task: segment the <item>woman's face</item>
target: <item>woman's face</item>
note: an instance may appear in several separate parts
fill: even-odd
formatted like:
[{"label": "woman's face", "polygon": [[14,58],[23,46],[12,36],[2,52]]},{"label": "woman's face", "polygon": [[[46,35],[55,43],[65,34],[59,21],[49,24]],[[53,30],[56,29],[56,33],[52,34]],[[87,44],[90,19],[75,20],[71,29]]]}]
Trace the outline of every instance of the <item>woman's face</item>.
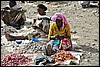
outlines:
[{"label": "woman's face", "polygon": [[56,19],[56,23],[58,27],[62,27],[62,19]]}]

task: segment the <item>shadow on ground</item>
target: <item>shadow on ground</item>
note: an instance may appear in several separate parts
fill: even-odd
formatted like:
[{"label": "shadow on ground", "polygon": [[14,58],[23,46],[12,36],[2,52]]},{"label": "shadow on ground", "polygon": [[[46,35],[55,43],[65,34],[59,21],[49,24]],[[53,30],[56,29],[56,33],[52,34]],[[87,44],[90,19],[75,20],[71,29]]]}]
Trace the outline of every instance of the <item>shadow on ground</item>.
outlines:
[{"label": "shadow on ground", "polygon": [[99,50],[95,48],[90,47],[85,45],[79,45],[82,47],[83,51],[87,51],[93,53],[99,53]]},{"label": "shadow on ground", "polygon": [[88,8],[86,9],[91,8],[98,8],[100,7],[95,5],[91,5],[87,7],[82,7],[84,8]]}]

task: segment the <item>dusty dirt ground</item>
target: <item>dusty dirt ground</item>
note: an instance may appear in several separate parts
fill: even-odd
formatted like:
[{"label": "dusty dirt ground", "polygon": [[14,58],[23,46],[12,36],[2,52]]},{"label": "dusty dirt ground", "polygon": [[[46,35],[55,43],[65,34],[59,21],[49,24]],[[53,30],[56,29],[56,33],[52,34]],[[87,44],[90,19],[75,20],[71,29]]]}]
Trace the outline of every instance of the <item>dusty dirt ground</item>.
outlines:
[{"label": "dusty dirt ground", "polygon": [[[33,17],[34,19],[37,14],[36,9],[36,5],[40,3],[42,3],[48,7],[48,12],[46,13],[50,16],[51,16],[57,12],[61,12],[62,13],[68,18],[70,27],[72,32],[72,35],[75,35],[79,37],[77,41],[78,45],[82,46],[83,51],[81,52],[83,52],[83,56],[80,58],[82,59],[79,65],[80,66],[99,66],[99,8],[87,8],[83,9],[81,5],[80,6],[79,1],[66,1],[54,2],[49,2],[39,1],[35,2],[26,4],[20,2],[16,2],[18,3],[25,9],[28,11],[25,13],[26,17],[32,19]],[[1,2],[1,7],[2,7],[7,4],[8,4],[8,0],[7,2]]]}]

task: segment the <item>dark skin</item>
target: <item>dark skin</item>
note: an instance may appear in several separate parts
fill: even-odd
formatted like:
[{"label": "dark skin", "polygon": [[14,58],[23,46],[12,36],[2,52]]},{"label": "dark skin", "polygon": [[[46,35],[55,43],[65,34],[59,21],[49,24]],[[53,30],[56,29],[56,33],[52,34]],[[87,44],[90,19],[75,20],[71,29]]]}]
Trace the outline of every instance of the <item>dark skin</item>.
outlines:
[{"label": "dark skin", "polygon": [[[56,24],[59,31],[60,31],[60,29],[62,26],[62,19],[56,19]],[[56,35],[50,37],[50,39],[55,39],[55,38],[59,39],[63,37],[61,35],[60,37],[57,33]]]},{"label": "dark skin", "polygon": [[[55,41],[56,38],[62,40],[64,38],[69,38],[70,40],[71,45],[66,48],[66,50],[72,47],[72,45],[71,47],[72,43],[71,40],[69,36],[61,36],[57,34],[55,35],[50,37],[50,39],[54,39]],[[62,26],[62,19],[60,20],[61,19],[57,19],[56,22],[59,32],[60,30],[60,29]],[[60,43],[59,49],[61,49],[62,43]]]},{"label": "dark skin", "polygon": [[[12,36],[8,34],[5,34],[8,40],[11,41],[16,40],[20,40],[18,39],[23,40],[28,39],[27,35],[26,37],[22,36]],[[37,11],[40,15],[46,15],[46,13],[44,9],[40,8],[38,8]]]},{"label": "dark skin", "polygon": [[40,8],[38,8],[37,11],[40,15],[46,15],[46,13],[44,9]]},{"label": "dark skin", "polygon": [[[62,40],[64,38],[69,38],[70,40],[71,45],[72,44],[71,40],[69,36],[62,36],[64,35],[61,36],[57,34],[55,35],[50,37],[50,39],[51,39],[55,40],[56,38]],[[62,26],[62,19],[57,19],[56,22],[59,32],[60,30],[60,29]],[[70,45],[67,49],[70,47],[71,47]]]},{"label": "dark skin", "polygon": [[62,19],[60,20],[61,19],[57,19],[56,22],[58,29],[59,31],[62,26]]},{"label": "dark skin", "polygon": [[10,7],[12,7],[16,5],[16,1],[10,1],[9,4]]}]

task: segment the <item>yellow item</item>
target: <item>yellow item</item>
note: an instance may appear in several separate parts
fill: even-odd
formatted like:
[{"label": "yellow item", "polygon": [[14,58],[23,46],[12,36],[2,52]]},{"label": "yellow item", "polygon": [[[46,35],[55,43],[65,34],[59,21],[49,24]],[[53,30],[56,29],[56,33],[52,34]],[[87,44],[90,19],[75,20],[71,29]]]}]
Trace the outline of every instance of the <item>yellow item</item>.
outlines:
[{"label": "yellow item", "polygon": [[64,29],[63,30],[61,26],[60,31],[59,31],[57,27],[56,22],[52,22],[50,25],[49,34],[48,35],[48,39],[50,39],[50,36],[54,36],[56,34],[67,36],[69,36],[71,38],[70,28],[68,24],[64,25]]}]

